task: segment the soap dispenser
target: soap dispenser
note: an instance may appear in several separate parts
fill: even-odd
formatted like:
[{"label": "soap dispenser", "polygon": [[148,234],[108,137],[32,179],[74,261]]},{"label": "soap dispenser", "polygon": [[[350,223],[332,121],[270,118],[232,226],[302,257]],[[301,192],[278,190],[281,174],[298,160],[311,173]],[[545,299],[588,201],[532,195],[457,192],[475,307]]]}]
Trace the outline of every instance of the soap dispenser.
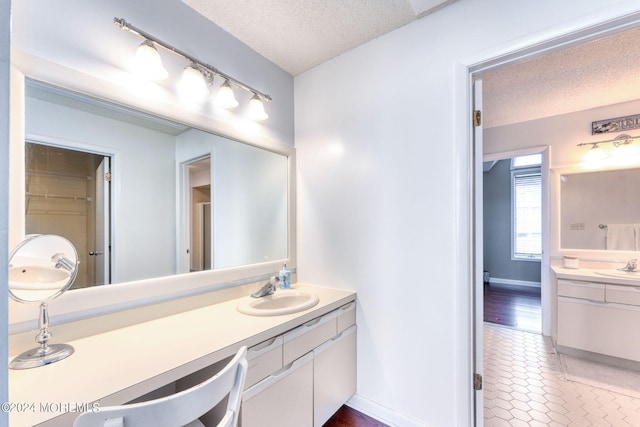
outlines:
[{"label": "soap dispenser", "polygon": [[279,273],[279,285],[281,289],[289,289],[291,285],[290,280],[290,272],[286,267],[286,263],[284,263],[282,268]]}]

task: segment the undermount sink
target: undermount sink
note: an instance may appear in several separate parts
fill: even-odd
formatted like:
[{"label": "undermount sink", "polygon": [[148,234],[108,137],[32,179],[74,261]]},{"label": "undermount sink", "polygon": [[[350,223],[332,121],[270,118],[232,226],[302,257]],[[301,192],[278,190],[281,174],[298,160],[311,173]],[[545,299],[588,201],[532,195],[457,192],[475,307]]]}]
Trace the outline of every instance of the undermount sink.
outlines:
[{"label": "undermount sink", "polygon": [[596,274],[610,277],[628,279],[633,279],[640,280],[640,271],[634,271],[616,270],[613,269],[609,270],[598,270],[593,272]]},{"label": "undermount sink", "polygon": [[294,313],[308,309],[314,306],[318,303],[319,299],[317,295],[297,290],[277,290],[274,294],[259,298],[247,297],[238,304],[237,309],[240,313],[256,316],[274,316]]},{"label": "undermount sink", "polygon": [[9,286],[13,289],[30,290],[39,290],[60,288],[65,282],[69,280],[70,274],[65,270],[39,266],[18,266],[9,268],[8,275]]}]

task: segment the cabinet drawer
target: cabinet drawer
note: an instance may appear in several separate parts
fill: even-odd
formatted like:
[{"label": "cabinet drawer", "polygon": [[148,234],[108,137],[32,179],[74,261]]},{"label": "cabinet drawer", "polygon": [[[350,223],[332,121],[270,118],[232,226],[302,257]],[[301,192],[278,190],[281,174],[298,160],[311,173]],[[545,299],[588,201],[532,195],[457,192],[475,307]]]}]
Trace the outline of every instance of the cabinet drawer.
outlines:
[{"label": "cabinet drawer", "polygon": [[267,340],[248,349],[247,352],[248,370],[245,383],[245,389],[246,389],[280,369],[283,365],[282,353],[283,339],[282,335]]},{"label": "cabinet drawer", "polygon": [[337,333],[339,334],[347,329],[356,323],[356,305],[355,300],[343,306],[337,310]]},{"label": "cabinet drawer", "polygon": [[558,296],[562,296],[582,299],[599,302],[605,302],[605,285],[600,283],[587,282],[570,280],[560,279],[558,282],[558,288],[557,290]]},{"label": "cabinet drawer", "polygon": [[632,286],[616,285],[606,284],[606,300],[607,302],[631,305],[640,306],[640,287],[636,286]]},{"label": "cabinet drawer", "polygon": [[284,334],[283,355],[283,364],[287,365],[301,356],[311,351],[318,346],[336,335],[337,327],[337,310],[328,314],[312,320]]}]

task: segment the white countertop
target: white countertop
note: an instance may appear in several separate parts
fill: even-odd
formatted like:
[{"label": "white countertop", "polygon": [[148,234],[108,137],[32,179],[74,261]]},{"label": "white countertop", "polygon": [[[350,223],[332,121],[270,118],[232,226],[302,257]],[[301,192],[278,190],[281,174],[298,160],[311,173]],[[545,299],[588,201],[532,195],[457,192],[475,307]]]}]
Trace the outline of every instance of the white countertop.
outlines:
[{"label": "white countertop", "polygon": [[[24,370],[9,370],[10,425],[19,427],[36,425],[49,420],[47,426],[70,426],[77,414],[64,412],[65,405],[73,411],[74,406],[98,402],[102,406],[122,404],[232,355],[243,345],[252,346],[339,307],[355,299],[354,292],[297,283],[292,288],[308,290],[318,295],[320,300],[316,306],[298,313],[268,317],[256,317],[239,313],[236,309],[239,299],[232,300],[67,342],[75,348],[74,354],[63,360],[46,366]],[[44,404],[59,411],[41,412]]]},{"label": "white countertop", "polygon": [[640,280],[631,278],[629,279],[607,276],[595,273],[596,271],[607,270],[602,268],[578,268],[576,269],[566,268],[559,266],[551,266],[552,269],[558,278],[593,282],[611,284],[634,286],[640,286]]}]

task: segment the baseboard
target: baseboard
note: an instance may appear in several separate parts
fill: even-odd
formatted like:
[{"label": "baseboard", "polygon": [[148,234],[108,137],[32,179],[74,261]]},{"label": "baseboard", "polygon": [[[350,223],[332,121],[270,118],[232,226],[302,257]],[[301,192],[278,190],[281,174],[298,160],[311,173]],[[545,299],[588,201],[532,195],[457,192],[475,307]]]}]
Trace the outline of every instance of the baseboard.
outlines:
[{"label": "baseboard", "polygon": [[522,280],[507,279],[490,277],[489,282],[490,284],[516,286],[521,286],[530,287],[541,288],[541,282],[526,281]]},{"label": "baseboard", "polygon": [[562,353],[571,356],[588,360],[590,361],[634,371],[640,372],[640,362],[608,355],[588,351],[559,345],[556,345],[556,349],[558,353]]},{"label": "baseboard", "polygon": [[391,427],[429,427],[429,426],[414,419],[398,413],[391,409],[375,402],[356,393],[349,400],[346,404],[354,409],[367,415]]}]

